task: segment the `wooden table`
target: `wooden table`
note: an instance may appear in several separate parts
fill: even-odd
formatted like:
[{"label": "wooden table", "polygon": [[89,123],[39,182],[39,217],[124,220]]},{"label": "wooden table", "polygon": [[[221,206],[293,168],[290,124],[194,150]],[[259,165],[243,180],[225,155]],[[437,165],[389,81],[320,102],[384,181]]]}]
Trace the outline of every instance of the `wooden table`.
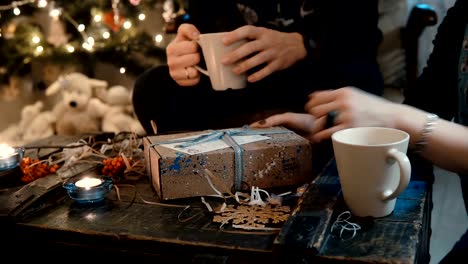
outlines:
[{"label": "wooden table", "polygon": [[350,219],[352,223],[358,223],[361,227],[353,238],[351,232],[346,232],[340,237],[339,228],[331,232],[331,228],[339,215],[348,210],[342,196],[335,162],[333,160],[313,183],[300,202],[298,206],[282,229],[274,244],[281,245],[284,251],[303,252],[315,259],[331,262],[349,261],[354,262],[389,263],[429,263],[430,214],[431,208],[431,186],[424,181],[411,181],[408,187],[397,199],[396,205],[392,214],[386,217],[374,219],[370,218]]},{"label": "wooden table", "polygon": [[[390,216],[378,219],[351,219],[362,226],[354,238],[342,240],[335,232],[330,232],[330,228],[338,215],[347,210],[342,198],[335,164],[333,159],[325,167],[299,200],[289,219],[278,232],[253,232],[219,228],[219,223],[212,223],[212,216],[197,198],[162,204],[151,204],[147,201],[157,201],[147,178],[143,178],[132,187],[121,186],[119,200],[114,189],[103,204],[82,207],[70,199],[53,175],[19,189],[8,189],[0,191],[0,212],[3,230],[2,240],[8,244],[6,251],[16,257],[49,260],[53,257],[65,256],[73,260],[83,260],[104,256],[107,260],[152,261],[187,263],[257,263],[261,262],[280,263],[354,262],[359,263],[427,263],[430,231],[430,210],[431,186],[422,181],[412,181],[406,191],[398,198],[395,210]],[[15,200],[20,199],[28,205],[15,208]],[[81,171],[96,170],[92,166]],[[26,193],[33,195],[27,199]]]}]

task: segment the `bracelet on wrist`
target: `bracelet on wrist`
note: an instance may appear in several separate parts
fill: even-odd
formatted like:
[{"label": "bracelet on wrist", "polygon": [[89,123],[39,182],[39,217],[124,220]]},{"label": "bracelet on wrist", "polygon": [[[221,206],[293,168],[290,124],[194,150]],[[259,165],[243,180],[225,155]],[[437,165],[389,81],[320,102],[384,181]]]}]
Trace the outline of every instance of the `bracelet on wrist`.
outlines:
[{"label": "bracelet on wrist", "polygon": [[426,120],[422,129],[421,132],[420,138],[414,143],[413,151],[418,154],[422,153],[428,143],[428,139],[430,135],[433,131],[438,119],[439,119],[438,115],[432,113],[428,113],[426,117]]},{"label": "bracelet on wrist", "polygon": [[306,55],[306,59],[311,59],[314,57],[314,53],[317,46],[316,42],[313,39],[306,35],[302,35],[303,37],[303,41],[305,49],[307,54]]}]

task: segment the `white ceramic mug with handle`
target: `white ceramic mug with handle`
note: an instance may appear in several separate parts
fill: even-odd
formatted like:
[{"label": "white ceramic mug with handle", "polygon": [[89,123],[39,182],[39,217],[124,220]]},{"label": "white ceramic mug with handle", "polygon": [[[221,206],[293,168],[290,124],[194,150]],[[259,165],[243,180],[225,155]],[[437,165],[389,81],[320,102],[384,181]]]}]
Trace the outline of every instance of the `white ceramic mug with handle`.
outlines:
[{"label": "white ceramic mug with handle", "polygon": [[234,50],[248,41],[246,40],[240,40],[226,47],[223,43],[221,39],[226,32],[220,32],[218,33],[214,33],[200,34],[199,38],[196,42],[200,45],[207,69],[203,69],[196,64],[195,68],[202,73],[209,76],[213,89],[216,90],[238,89],[245,88],[247,83],[247,77],[245,73],[237,75],[231,71],[234,64],[230,65],[225,65],[220,62],[224,56],[224,55]]},{"label": "white ceramic mug with handle", "polygon": [[396,129],[380,127],[360,127],[356,128],[350,128],[335,132],[332,136],[332,142],[344,199],[352,214],[359,217],[383,217],[392,213],[395,207],[396,199],[407,187],[410,180],[411,172],[411,164],[406,154],[409,142],[409,134],[403,131]]}]

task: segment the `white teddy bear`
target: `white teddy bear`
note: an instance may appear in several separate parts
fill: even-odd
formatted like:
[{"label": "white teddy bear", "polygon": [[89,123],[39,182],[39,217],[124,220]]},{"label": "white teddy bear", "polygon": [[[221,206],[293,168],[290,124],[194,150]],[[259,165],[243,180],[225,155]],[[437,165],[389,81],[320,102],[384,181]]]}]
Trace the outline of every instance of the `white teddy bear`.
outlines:
[{"label": "white teddy bear", "polygon": [[100,100],[93,97],[93,90],[97,88],[107,88],[107,81],[90,78],[81,73],[76,72],[60,76],[57,80],[48,87],[45,95],[50,96],[61,92],[61,99],[55,106],[53,111],[56,121],[56,134],[61,135],[71,135],[87,133],[100,132],[100,117],[96,111],[94,103],[89,104],[92,100]]},{"label": "white teddy bear", "polygon": [[38,101],[33,104],[26,105],[22,108],[21,113],[21,118],[19,122],[11,124],[4,130],[0,134],[0,142],[5,142],[11,145],[23,145],[23,137],[24,131],[28,129],[29,124],[39,115],[44,105],[41,101]]},{"label": "white teddy bear", "polygon": [[22,145],[44,138],[51,136],[55,134],[54,126],[55,120],[54,114],[50,111],[42,111],[44,105],[42,101],[38,101],[34,103],[24,106],[21,112],[21,119],[18,123],[12,124],[0,133],[0,142],[6,142],[12,145]]},{"label": "white teddy bear", "polygon": [[37,140],[49,137],[55,134],[55,129],[54,125],[56,120],[55,115],[50,111],[43,111],[36,116],[31,122],[28,127],[23,134],[23,139],[22,139],[24,143],[30,143]]},{"label": "white teddy bear", "polygon": [[102,101],[96,100],[98,99],[92,101],[93,107],[102,119],[102,124],[101,129],[105,132],[112,132],[116,133],[123,132],[133,132],[139,135],[144,135],[145,132],[139,121],[134,117],[132,104],[131,101],[131,92],[126,87],[119,85],[110,87],[107,91],[101,91],[100,97]]}]

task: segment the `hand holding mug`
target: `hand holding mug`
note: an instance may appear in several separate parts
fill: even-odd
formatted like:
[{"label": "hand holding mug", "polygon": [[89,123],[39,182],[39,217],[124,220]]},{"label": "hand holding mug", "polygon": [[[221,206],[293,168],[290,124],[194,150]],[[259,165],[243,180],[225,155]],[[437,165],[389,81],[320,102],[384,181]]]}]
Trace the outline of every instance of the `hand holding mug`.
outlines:
[{"label": "hand holding mug", "polygon": [[170,76],[181,86],[194,86],[200,82],[200,73],[193,66],[200,63],[200,54],[198,46],[196,42],[200,34],[197,28],[191,24],[183,24],[179,26],[175,39],[167,46],[166,50],[167,60]]},{"label": "hand holding mug", "polygon": [[240,39],[233,43],[227,45],[223,43],[222,39],[228,32],[219,32],[215,33],[200,34],[198,39],[196,42],[200,45],[206,66],[206,70],[198,65],[193,66],[201,73],[207,75],[210,79],[213,90],[241,89],[246,87],[247,78],[245,73],[236,74],[233,70],[236,64],[223,65],[221,62],[224,57],[233,52],[234,52],[244,45],[248,41],[244,39]]},{"label": "hand holding mug", "polygon": [[287,33],[269,29],[262,27],[257,27],[249,25],[239,28],[226,34],[223,39],[224,45],[229,45],[240,40],[245,39],[250,41],[243,45],[230,54],[226,55],[222,62],[223,64],[228,65],[236,63],[236,65],[233,69],[234,73],[239,74],[245,73],[249,70],[262,64],[266,65],[258,71],[252,74],[247,77],[249,82],[255,82],[260,80],[277,71],[285,69],[291,66],[298,61],[306,57],[307,52],[304,46],[302,36],[298,33]]}]

